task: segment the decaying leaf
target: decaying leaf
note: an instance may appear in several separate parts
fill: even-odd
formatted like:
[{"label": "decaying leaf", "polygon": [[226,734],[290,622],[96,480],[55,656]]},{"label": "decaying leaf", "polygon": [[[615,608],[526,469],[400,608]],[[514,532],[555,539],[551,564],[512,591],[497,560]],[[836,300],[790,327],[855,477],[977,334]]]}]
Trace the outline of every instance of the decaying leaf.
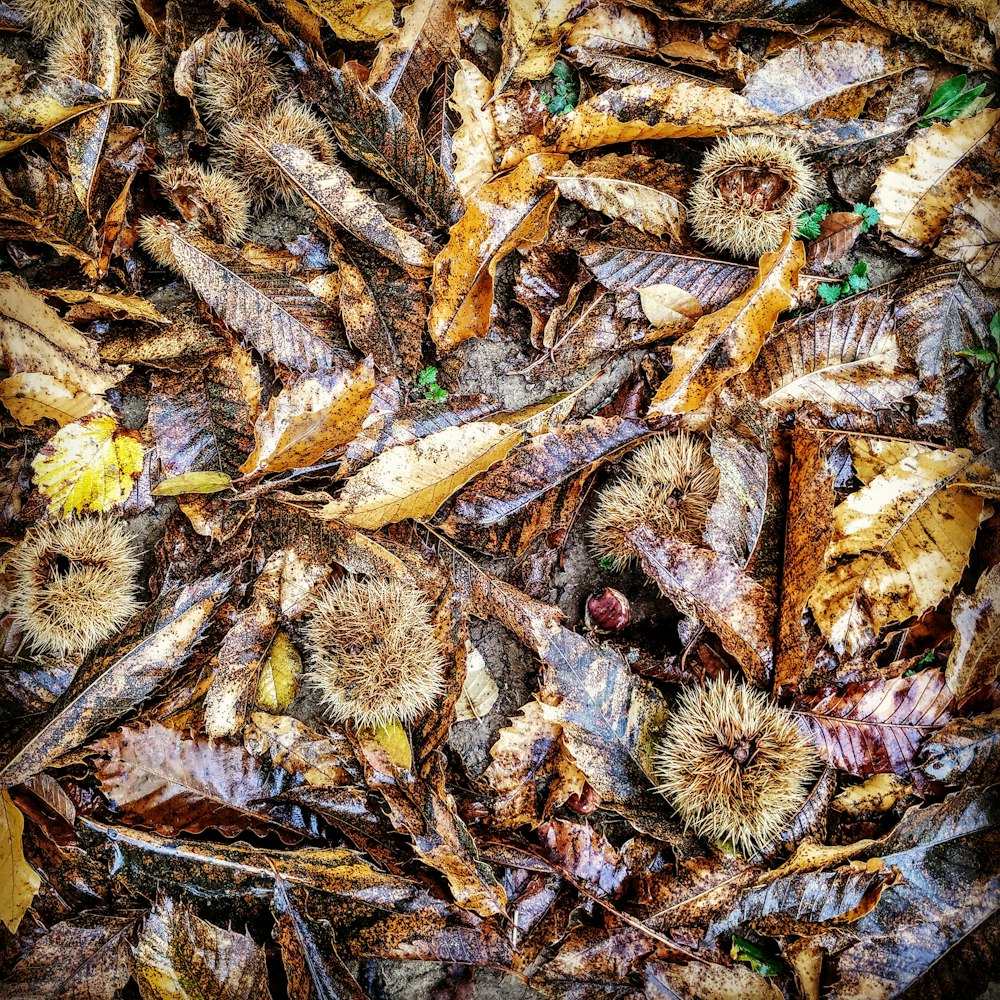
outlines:
[{"label": "decaying leaf", "polygon": [[323,507],[321,516],[353,527],[373,529],[408,518],[425,519],[434,514],[449,496],[478,474],[502,459],[524,439],[523,433],[512,428],[485,422],[473,422],[438,431],[412,444],[390,448],[348,480],[339,496]]},{"label": "decaying leaf", "polygon": [[880,227],[908,243],[921,247],[931,246],[942,233],[943,226],[954,208],[968,193],[979,177],[996,169],[997,157],[997,123],[1000,119],[1000,110],[985,110],[976,115],[944,124],[936,124],[915,133],[902,156],[886,165],[880,174],[872,198],[872,203],[880,213]]},{"label": "decaying leaf", "polygon": [[970,192],[967,198],[958,204],[945,224],[943,234],[935,247],[935,253],[950,260],[963,261],[982,284],[990,288],[1000,288],[1000,199],[994,196],[979,197],[975,192]]},{"label": "decaying leaf", "polygon": [[982,575],[972,594],[958,594],[953,605],[952,616],[956,637],[946,668],[947,684],[958,699],[992,683],[1000,669],[1000,567],[994,566]]},{"label": "decaying leaf", "polygon": [[640,301],[643,313],[654,327],[665,328],[671,333],[682,333],[689,329],[703,314],[702,306],[695,297],[677,286],[667,283],[662,283],[644,287],[639,290]]},{"label": "decaying leaf", "polygon": [[826,570],[817,582],[809,601],[817,625],[838,652],[854,656],[872,645],[884,626],[918,616],[939,602],[958,584],[981,521],[989,515],[982,499],[957,484],[987,472],[967,451],[937,451],[914,448],[910,454],[840,503],[834,510],[833,534],[825,553]]},{"label": "decaying leaf", "polygon": [[30,426],[43,419],[52,419],[62,427],[79,419],[99,405],[99,398],[80,390],[73,391],[65,382],[46,374],[34,372],[10,376],[0,381],[0,399],[14,418],[23,426]]},{"label": "decaying leaf", "polygon": [[194,1000],[198,997],[210,996],[223,1000],[265,1000],[269,997],[264,950],[248,935],[216,926],[199,918],[187,907],[162,895],[145,921],[135,952],[135,976],[143,1000]]},{"label": "decaying leaf", "polygon": [[435,260],[432,287],[434,298],[428,321],[432,337],[440,350],[450,350],[466,339],[486,334],[493,300],[493,279],[498,262],[514,249],[527,249],[544,238],[557,197],[555,185],[548,175],[565,161],[561,156],[539,155],[530,157],[513,171],[483,185],[471,200],[461,220],[452,228],[449,243]]},{"label": "decaying leaf", "polygon": [[456,707],[455,721],[459,722],[474,719],[482,719],[490,713],[499,695],[499,687],[487,668],[481,653],[467,641],[466,660],[466,675]]},{"label": "decaying leaf", "polygon": [[673,369],[668,377],[659,387],[651,405],[650,414],[684,413],[700,406],[713,390],[750,367],[756,359],[779,314],[791,304],[799,272],[805,261],[803,245],[788,235],[779,249],[762,257],[758,277],[744,294],[723,308],[702,317],[672,348]]},{"label": "decaying leaf", "polygon": [[454,168],[455,183],[466,198],[472,198],[494,174],[499,156],[499,141],[490,101],[493,95],[493,88],[489,80],[472,62],[462,59],[457,62],[451,104],[462,122],[453,133],[451,148],[455,163]]},{"label": "decaying leaf", "polygon": [[497,91],[505,89],[509,83],[542,78],[550,73],[559,51],[562,40],[570,31],[574,13],[577,17],[587,8],[577,0],[509,0],[502,26],[504,40],[504,61],[497,75]]},{"label": "decaying leaf", "polygon": [[10,933],[16,933],[23,917],[39,889],[41,882],[38,874],[25,860],[22,842],[24,827],[24,817],[12,800],[6,788],[0,790],[0,919]]},{"label": "decaying leaf", "polygon": [[96,411],[66,425],[51,438],[37,455],[33,463],[36,484],[48,503],[50,511],[64,516],[75,513],[107,511],[121,504],[129,495],[143,468],[143,449],[140,433],[120,426],[114,416],[108,412]]},{"label": "decaying leaf", "polygon": [[923,743],[915,761],[915,770],[919,782],[950,786],[964,782],[984,786],[994,783],[1000,775],[1000,709],[989,713],[969,718],[955,718],[934,733]]}]

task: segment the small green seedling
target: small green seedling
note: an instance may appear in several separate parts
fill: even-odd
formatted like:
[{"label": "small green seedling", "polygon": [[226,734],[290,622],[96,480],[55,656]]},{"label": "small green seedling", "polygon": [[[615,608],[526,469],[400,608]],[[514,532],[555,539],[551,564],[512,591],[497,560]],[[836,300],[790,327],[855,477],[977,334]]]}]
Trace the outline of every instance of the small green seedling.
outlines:
[{"label": "small green seedling", "polygon": [[436,366],[428,366],[421,371],[417,377],[417,386],[423,389],[425,398],[437,402],[442,402],[446,400],[448,396],[448,392],[437,384],[438,370]]},{"label": "small green seedling", "polygon": [[548,94],[541,92],[538,94],[552,116],[568,113],[573,110],[578,100],[579,92],[575,71],[569,64],[561,60],[557,60],[554,65],[550,76],[553,86],[553,94]]},{"label": "small green seedling", "polygon": [[961,74],[944,83],[935,91],[923,116],[917,123],[920,128],[928,127],[937,120],[951,121],[970,116],[984,109],[992,98],[981,98],[986,84],[969,88],[967,74]]},{"label": "small green seedling", "polygon": [[799,217],[797,227],[796,236],[805,239],[817,239],[820,234],[820,224],[829,214],[832,208],[830,203],[824,202],[819,204],[809,212],[803,212]]},{"label": "small green seedling", "polygon": [[873,206],[867,206],[860,203],[856,203],[853,208],[853,212],[857,215],[861,217],[862,221],[860,231],[862,235],[868,232],[879,222],[880,218],[878,210]]},{"label": "small green seedling", "polygon": [[1000,311],[993,313],[989,327],[989,332],[996,347],[963,349],[955,353],[959,356],[967,357],[987,365],[987,377],[994,385],[996,393],[1000,396]]},{"label": "small green seedling", "polygon": [[869,288],[869,281],[867,276],[868,264],[864,261],[859,261],[854,267],[846,279],[836,284],[829,283],[820,285],[818,289],[819,296],[826,304],[831,304],[842,298],[856,294]]},{"label": "small green seedling", "polygon": [[603,556],[599,561],[599,565],[602,570],[609,571],[613,569],[614,561],[611,556]]},{"label": "small green seedling", "polygon": [[752,942],[735,934],[732,939],[730,957],[737,961],[746,961],[756,973],[765,977],[781,975],[790,970],[773,945],[769,947],[765,945]]}]

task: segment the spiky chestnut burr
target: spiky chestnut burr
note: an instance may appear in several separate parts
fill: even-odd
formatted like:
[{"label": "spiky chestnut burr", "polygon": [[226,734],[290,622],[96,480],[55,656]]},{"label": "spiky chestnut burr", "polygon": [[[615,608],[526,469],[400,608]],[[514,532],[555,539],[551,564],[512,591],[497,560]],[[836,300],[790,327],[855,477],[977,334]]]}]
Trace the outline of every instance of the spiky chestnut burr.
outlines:
[{"label": "spiky chestnut burr", "polygon": [[209,237],[231,245],[239,243],[245,236],[249,226],[250,210],[250,197],[241,183],[223,171],[198,164],[190,163],[163,168],[154,176],[176,210],[188,222],[197,226]]},{"label": "spiky chestnut burr", "polygon": [[657,790],[669,800],[687,826],[703,837],[729,842],[744,853],[750,853],[776,836],[805,800],[819,765],[816,753],[789,713],[771,702],[761,691],[729,681],[714,681],[703,687],[688,687],[654,749],[654,762],[659,783]]},{"label": "spiky chestnut burr", "polygon": [[245,179],[257,206],[270,199],[290,203],[296,198],[296,189],[282,170],[261,150],[276,144],[288,144],[305,150],[324,163],[335,160],[335,143],[326,124],[304,105],[293,99],[281,100],[273,109],[256,118],[232,123],[223,128],[221,136],[224,149],[220,162],[228,171]]},{"label": "spiky chestnut burr", "polygon": [[162,57],[162,47],[153,36],[146,34],[126,40],[122,49],[118,97],[127,100],[135,100],[139,102],[138,108],[134,109],[138,114],[149,112],[157,105],[161,96],[158,80]]},{"label": "spiky chestnut burr", "polygon": [[236,119],[256,119],[271,109],[279,93],[286,89],[288,82],[285,74],[270,60],[271,48],[241,31],[234,31],[220,36],[213,45],[206,61],[198,89],[198,106],[211,125],[223,125]]},{"label": "spiky chestnut burr", "polygon": [[314,600],[311,618],[305,630],[310,662],[308,681],[317,692],[328,715],[336,721],[351,719],[360,726],[377,727],[396,719],[407,724],[432,705],[443,689],[444,657],[432,623],[430,605],[416,589],[398,580],[350,577],[326,589]]},{"label": "spiky chestnut burr", "polygon": [[620,571],[639,557],[628,534],[642,525],[648,525],[658,537],[672,536],[700,543],[706,516],[718,492],[718,471],[701,440],[685,432],[657,436],[637,448],[628,459],[625,473],[601,491],[598,497],[588,531],[593,550],[600,558],[610,558],[614,569]]},{"label": "spiky chestnut burr", "polygon": [[816,195],[817,184],[813,171],[799,148],[793,143],[765,135],[737,136],[721,138],[705,157],[689,196],[689,219],[694,235],[714,248],[744,259],[758,259],[762,254],[776,250],[784,234]]},{"label": "spiky chestnut burr", "polygon": [[100,517],[90,517],[34,526],[12,555],[13,591],[13,617],[37,651],[45,653],[85,655],[105,639],[117,632],[142,606],[137,597],[136,577],[141,564],[135,539],[119,521]]},{"label": "spiky chestnut burr", "polygon": [[69,25],[75,23],[90,23],[104,11],[118,16],[122,5],[115,0],[8,0],[11,7],[22,16],[36,37],[48,37]]}]

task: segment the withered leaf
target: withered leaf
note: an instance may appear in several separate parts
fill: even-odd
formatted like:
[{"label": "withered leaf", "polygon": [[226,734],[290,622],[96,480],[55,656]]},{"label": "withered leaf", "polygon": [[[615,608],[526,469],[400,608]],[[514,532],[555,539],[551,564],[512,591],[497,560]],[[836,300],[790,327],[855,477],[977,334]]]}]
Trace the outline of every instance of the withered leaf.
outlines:
[{"label": "withered leaf", "polygon": [[1000,288],[1000,199],[992,196],[980,197],[974,192],[970,192],[968,197],[957,205],[945,224],[943,234],[935,247],[935,253],[950,260],[963,261],[982,284],[990,288]]},{"label": "withered leaf", "polygon": [[779,1000],[783,995],[777,985],[745,965],[724,966],[715,964],[694,962],[683,965],[652,961],[646,966],[645,996],[651,1000],[678,1000],[691,996],[710,996],[727,1000]]},{"label": "withered leaf", "polygon": [[[858,860],[877,859],[900,872],[901,881],[887,891],[882,904],[855,924],[845,950],[825,956],[825,969],[839,982],[838,993],[847,1000],[857,1000],[870,995],[899,996],[909,991],[932,1000],[940,1000],[963,993],[974,995],[995,975],[996,964],[991,945],[995,931],[1000,879],[996,864],[1000,822],[1000,789],[994,785],[986,788],[971,786],[927,808],[910,807],[895,830],[860,854]],[[974,955],[984,956],[982,961],[970,959]]]},{"label": "withered leaf", "polygon": [[512,428],[485,422],[471,422],[461,426],[444,428],[409,445],[400,445],[383,452],[372,462],[348,480],[339,496],[322,508],[321,516],[354,527],[372,529],[409,518],[424,519],[434,514],[448,497],[478,474],[485,471],[504,457],[523,440],[525,434]]},{"label": "withered leaf", "polygon": [[834,691],[798,697],[793,704],[793,711],[829,763],[852,774],[862,776],[890,770],[905,774],[921,741],[949,719],[954,703],[941,671],[931,669],[906,677],[849,683]]},{"label": "withered leaf", "polygon": [[72,105],[66,108],[48,87],[31,92],[25,99],[19,99],[5,104],[3,120],[0,124],[0,157],[19,148],[64,123],[79,117],[94,108],[97,102]]},{"label": "withered leaf", "polygon": [[630,870],[619,852],[602,834],[589,825],[554,819],[540,825],[536,832],[544,856],[578,885],[584,885],[590,894],[603,897],[615,897]]},{"label": "withered leaf", "polygon": [[954,718],[924,741],[914,762],[915,773],[924,781],[947,785],[963,783],[985,786],[994,783],[1000,775],[1000,709],[970,718]]},{"label": "withered leaf", "polygon": [[68,689],[46,714],[36,720],[0,770],[0,784],[9,785],[26,779],[44,769],[61,755],[83,744],[97,730],[112,723],[148,697],[172,676],[191,650],[205,624],[228,589],[228,580],[222,575],[206,578],[173,592],[164,593],[126,626],[124,632],[82,666]]},{"label": "withered leaf", "polygon": [[74,996],[86,997],[90,1000],[114,1000],[130,978],[130,951],[129,939],[137,921],[138,913],[107,915],[92,913],[58,923],[39,939],[4,980],[5,994],[12,1000],[61,1000]]},{"label": "withered leaf", "polygon": [[13,375],[0,381],[0,400],[22,427],[30,426],[43,419],[52,419],[62,427],[79,419],[99,405],[99,398],[80,390],[74,391],[64,382],[49,375],[35,372]]},{"label": "withered leaf", "polygon": [[540,533],[550,529],[566,501],[561,487],[591,472],[621,449],[649,433],[644,424],[619,418],[596,417],[536,436],[461,491],[453,500],[448,517],[439,525],[440,529],[465,544],[497,554],[520,555]]},{"label": "withered leaf", "polygon": [[551,72],[563,38],[567,35],[576,16],[582,14],[586,7],[577,0],[511,0],[506,5],[506,12],[502,25],[504,43],[504,58],[497,75],[496,87],[497,93],[507,88],[508,83],[541,79]]},{"label": "withered leaf", "polygon": [[491,102],[494,87],[473,62],[462,59],[455,63],[453,90],[450,103],[460,122],[452,134],[451,151],[454,161],[454,176],[456,184],[466,198],[471,198],[494,173],[499,156],[499,141]]},{"label": "withered leaf", "polygon": [[1000,669],[1000,566],[995,565],[982,574],[973,593],[969,595],[959,594],[953,603],[952,616],[956,637],[946,668],[945,675],[950,688],[958,700],[992,682]]},{"label": "withered leaf", "polygon": [[265,412],[260,415],[254,427],[255,446],[239,470],[248,475],[308,467],[318,462],[325,455],[342,447],[353,439],[369,411],[375,381],[371,362],[365,361],[352,371],[299,376],[271,399]]},{"label": "withered leaf", "polygon": [[23,841],[24,827],[24,816],[5,787],[0,790],[0,866],[0,920],[10,934],[15,934],[39,889],[41,880],[38,874],[25,858]]},{"label": "withered leaf", "polygon": [[455,222],[461,211],[461,197],[440,167],[430,156],[415,123],[391,101],[384,100],[359,82],[355,76],[316,60],[305,86],[308,95],[314,95],[332,126],[345,153],[376,172],[427,213],[437,224],[447,226]]},{"label": "withered leaf", "polygon": [[673,370],[658,389],[649,413],[662,414],[687,412],[700,406],[714,389],[749,368],[756,358],[779,313],[791,305],[799,271],[806,261],[802,243],[786,235],[780,248],[762,256],[758,277],[743,295],[723,308],[702,317],[672,348]]},{"label": "withered leaf", "polygon": [[549,155],[530,156],[513,171],[484,184],[470,201],[464,216],[452,227],[449,243],[435,260],[432,285],[433,301],[428,321],[431,334],[439,350],[448,351],[470,337],[486,335],[493,301],[493,279],[497,265],[502,258],[515,249],[525,249],[539,243],[547,233],[550,216],[557,200],[556,187],[547,175],[562,165],[565,157]]},{"label": "withered leaf", "polygon": [[264,949],[256,944],[250,935],[218,927],[199,918],[188,907],[162,895],[147,917],[135,951],[135,976],[143,1000],[187,1000],[202,996],[211,996],[220,1000],[265,1000],[269,997]]},{"label": "withered leaf", "polygon": [[210,307],[234,330],[243,334],[251,345],[281,365],[294,371],[321,371],[347,367],[352,359],[334,343],[338,328],[333,311],[292,276],[253,265],[236,251],[161,219],[151,221],[172,258],[171,265],[186,279]]},{"label": "withered leaf", "polygon": [[458,55],[459,41],[453,0],[415,0],[402,12],[403,26],[389,38],[382,41],[371,68],[368,85],[382,100],[391,101],[416,122],[420,119],[420,95],[431,84],[438,67]]},{"label": "withered leaf", "polygon": [[750,682],[761,687],[767,687],[772,679],[774,662],[773,633],[776,616],[773,598],[763,586],[740,569],[737,564],[708,549],[674,538],[657,538],[649,527],[643,526],[630,533],[647,573],[658,585],[662,593],[684,609],[692,609],[703,622],[718,635],[724,646],[737,660]]},{"label": "withered leaf", "polygon": [[370,42],[377,41],[392,31],[393,19],[393,6],[390,0],[366,0],[362,3],[357,0],[304,0],[305,5],[311,10],[324,19],[337,36],[349,41]]},{"label": "withered leaf", "polygon": [[853,212],[833,212],[820,221],[820,232],[818,237],[809,244],[807,252],[807,259],[810,264],[828,265],[836,262],[845,256],[855,244],[861,232],[863,220],[861,216]]}]

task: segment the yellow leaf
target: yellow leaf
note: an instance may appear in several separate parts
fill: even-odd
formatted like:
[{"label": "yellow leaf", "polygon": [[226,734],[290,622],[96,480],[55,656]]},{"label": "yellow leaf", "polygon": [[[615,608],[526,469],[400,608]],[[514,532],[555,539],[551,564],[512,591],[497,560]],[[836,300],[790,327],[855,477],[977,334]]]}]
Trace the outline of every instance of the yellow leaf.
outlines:
[{"label": "yellow leaf", "polygon": [[575,19],[569,16],[575,11],[579,17],[587,7],[576,0],[506,0],[506,15],[502,24],[504,57],[497,78],[497,92],[503,90],[510,81],[538,80],[548,75],[552,69],[564,38],[569,32]]},{"label": "yellow leaf", "polygon": [[682,79],[667,86],[644,83],[609,90],[578,105],[572,112],[555,117],[550,132],[556,151],[569,153],[600,146],[641,140],[720,136],[736,129],[745,132],[777,124],[782,118],[766,110],[755,108],[743,97],[724,87]]},{"label": "yellow leaf", "polygon": [[3,119],[0,123],[0,157],[5,155],[67,121],[74,119],[100,105],[93,104],[65,108],[50,90],[30,91],[24,99],[15,100],[5,106]]},{"label": "yellow leaf", "polygon": [[256,700],[257,706],[273,714],[282,714],[297,694],[302,672],[302,660],[296,648],[284,630],[280,630],[275,637],[259,678]]},{"label": "yellow leaf", "polygon": [[758,276],[745,293],[719,310],[701,318],[672,348],[673,370],[657,390],[649,414],[683,413],[698,408],[714,390],[734,376],[748,370],[760,351],[780,312],[791,304],[799,273],[805,262],[804,245],[787,234],[778,250],[762,256]]},{"label": "yellow leaf", "polygon": [[370,361],[365,361],[353,371],[299,378],[273,397],[264,413],[259,417],[255,426],[255,448],[241,468],[242,473],[250,474],[308,467],[336,448],[353,440],[367,415],[375,385],[374,372]]},{"label": "yellow leaf", "polygon": [[523,432],[488,422],[471,422],[461,426],[445,428],[411,444],[390,448],[348,480],[339,497],[323,507],[321,516],[353,527],[373,530],[405,518],[422,519],[432,516],[445,500],[475,476],[502,459],[525,438]]},{"label": "yellow leaf", "polygon": [[903,155],[882,167],[871,201],[880,213],[880,228],[911,244],[928,247],[938,238],[949,215],[974,184],[997,169],[995,127],[1000,118],[1000,110],[987,110],[971,117],[919,130],[909,142]]},{"label": "yellow leaf", "polygon": [[701,304],[694,296],[677,286],[667,283],[661,283],[639,288],[640,305],[645,316],[654,327],[667,328],[671,332],[688,330],[703,314]]},{"label": "yellow leaf", "polygon": [[834,810],[852,816],[863,816],[886,812],[892,809],[912,791],[912,784],[898,775],[891,773],[883,773],[874,775],[859,785],[849,786],[835,796],[831,804]]},{"label": "yellow leaf", "polygon": [[186,494],[212,494],[232,487],[231,477],[224,472],[212,471],[198,471],[174,476],[160,482],[150,493],[154,496],[178,496]]},{"label": "yellow leaf", "polygon": [[493,96],[493,85],[472,62],[463,59],[458,61],[450,104],[462,119],[462,124],[455,130],[452,140],[452,150],[455,160],[454,181],[461,192],[468,200],[494,175],[500,145],[490,101]]},{"label": "yellow leaf", "polygon": [[909,453],[835,507],[833,533],[825,553],[825,572],[818,580],[808,601],[819,629],[838,653],[853,656],[872,646],[883,627],[917,617],[943,600],[960,581],[980,524],[988,515],[982,498],[967,490],[948,487],[990,472],[975,462],[969,451],[926,450],[918,444]]},{"label": "yellow leaf", "polygon": [[526,249],[540,242],[547,233],[550,216],[557,200],[556,187],[546,175],[566,162],[564,157],[539,153],[529,157],[513,171],[486,183],[469,202],[465,214],[452,228],[449,243],[435,260],[432,285],[434,299],[429,316],[429,330],[439,350],[448,351],[470,337],[485,335],[493,300],[493,279],[497,265],[502,258],[515,249]]},{"label": "yellow leaf", "polygon": [[581,168],[568,163],[563,168],[550,174],[563,197],[580,202],[586,207],[627,223],[654,235],[668,235],[680,241],[687,212],[682,199],[686,186],[683,169],[669,162],[647,156],[611,154],[589,160]]},{"label": "yellow leaf", "polygon": [[305,0],[306,5],[316,14],[323,18],[338,37],[348,41],[365,42],[379,41],[393,30],[394,7],[391,0]]},{"label": "yellow leaf", "polygon": [[360,740],[378,745],[394,766],[407,770],[412,766],[412,751],[407,733],[399,721],[395,720],[376,728],[363,727],[358,734]]},{"label": "yellow leaf", "polygon": [[64,382],[51,376],[35,372],[15,375],[0,381],[0,399],[21,426],[27,427],[44,418],[52,419],[63,426],[80,418],[99,404],[100,398],[80,390],[74,391]]},{"label": "yellow leaf", "polygon": [[22,841],[24,825],[23,815],[11,799],[7,790],[0,791],[0,919],[12,934],[16,932],[23,916],[29,907],[40,886],[40,878],[24,858]]},{"label": "yellow leaf", "polygon": [[127,498],[140,474],[144,462],[140,433],[120,427],[115,418],[108,413],[94,412],[59,430],[40,451],[33,462],[35,484],[48,502],[49,511],[58,515],[107,511]]},{"label": "yellow leaf", "polygon": [[0,357],[4,366],[14,373],[43,373],[64,383],[71,392],[82,391],[99,397],[128,374],[129,367],[112,368],[102,363],[95,343],[62,320],[57,313],[19,279],[10,274],[0,274]]}]

